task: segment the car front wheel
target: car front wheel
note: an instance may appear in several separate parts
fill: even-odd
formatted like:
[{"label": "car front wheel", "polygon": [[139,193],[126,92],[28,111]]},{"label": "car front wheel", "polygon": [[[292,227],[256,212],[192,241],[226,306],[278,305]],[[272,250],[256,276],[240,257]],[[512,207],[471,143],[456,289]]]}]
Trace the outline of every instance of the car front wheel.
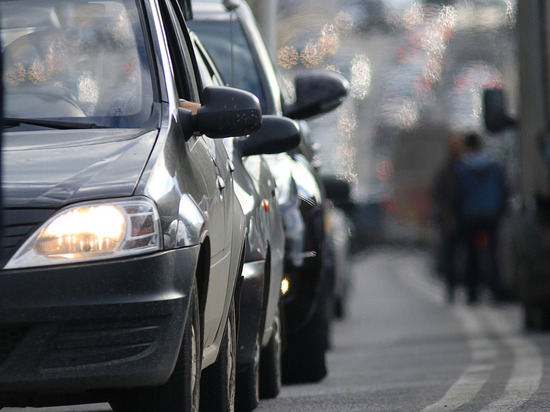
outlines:
[{"label": "car front wheel", "polygon": [[260,397],[264,399],[275,398],[279,393],[281,389],[282,372],[281,369],[282,335],[281,331],[282,327],[281,322],[280,310],[277,308],[273,323],[273,333],[267,346],[262,350],[260,360]]},{"label": "car front wheel", "polygon": [[224,334],[216,362],[204,370],[202,375],[201,382],[200,410],[206,412],[226,412],[235,410],[236,378],[236,329],[235,306],[234,300],[232,300],[227,320]]},{"label": "car front wheel", "polygon": [[200,389],[201,363],[202,359],[198,294],[196,285],[194,284],[191,293],[191,299],[182,342],[178,359],[170,379],[163,386],[152,388],[142,388],[124,392],[110,402],[113,412],[195,412],[199,411]]},{"label": "car front wheel", "polygon": [[259,373],[260,351],[260,338],[257,334],[254,352],[253,363],[244,370],[239,372],[237,376],[236,409],[241,412],[252,411],[258,406],[259,400]]}]

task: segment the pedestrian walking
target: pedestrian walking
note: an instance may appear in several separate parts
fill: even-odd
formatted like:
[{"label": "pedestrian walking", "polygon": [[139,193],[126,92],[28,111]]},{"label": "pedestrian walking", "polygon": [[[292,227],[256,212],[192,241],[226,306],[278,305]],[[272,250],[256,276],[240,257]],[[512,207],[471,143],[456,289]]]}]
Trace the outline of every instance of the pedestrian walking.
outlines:
[{"label": "pedestrian walking", "polygon": [[465,136],[465,152],[462,158],[457,164],[457,171],[460,183],[459,222],[464,238],[467,256],[465,279],[468,303],[475,303],[478,299],[478,289],[482,280],[481,261],[482,252],[487,255],[485,271],[483,278],[487,284],[495,300],[502,300],[499,264],[497,256],[498,244],[498,229],[506,206],[508,191],[504,168],[484,147],[480,136],[476,133],[470,133]]},{"label": "pedestrian walking", "polygon": [[436,211],[436,221],[438,226],[440,242],[436,258],[438,269],[442,272],[446,285],[446,296],[449,303],[454,303],[455,290],[457,284],[456,261],[457,248],[459,239],[458,220],[458,209],[460,197],[459,183],[457,169],[457,164],[463,153],[463,139],[461,135],[454,133],[447,138],[447,151],[445,160],[440,169],[436,173],[433,184],[433,198]]}]

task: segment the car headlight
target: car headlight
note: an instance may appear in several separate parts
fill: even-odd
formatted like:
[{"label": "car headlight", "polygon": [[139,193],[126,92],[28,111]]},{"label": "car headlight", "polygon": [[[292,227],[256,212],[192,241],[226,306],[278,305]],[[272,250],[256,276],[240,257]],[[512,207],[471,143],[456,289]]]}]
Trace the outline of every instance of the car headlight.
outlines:
[{"label": "car headlight", "polygon": [[47,221],[27,240],[6,265],[5,269],[64,264],[99,259],[111,258],[148,252],[160,249],[160,218],[155,204],[147,198],[136,198],[101,202],[89,202],[76,205],[61,210]]}]

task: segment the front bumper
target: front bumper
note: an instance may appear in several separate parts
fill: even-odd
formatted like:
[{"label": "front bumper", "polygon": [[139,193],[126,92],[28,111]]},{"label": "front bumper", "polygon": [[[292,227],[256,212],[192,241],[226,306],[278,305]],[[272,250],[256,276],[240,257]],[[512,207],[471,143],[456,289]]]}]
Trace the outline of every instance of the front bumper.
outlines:
[{"label": "front bumper", "polygon": [[157,385],[166,382],[172,371],[179,352],[192,284],[198,257],[198,247],[190,247],[139,257],[85,264],[4,271],[0,272],[0,401],[4,402],[17,393],[81,392],[85,390]]}]

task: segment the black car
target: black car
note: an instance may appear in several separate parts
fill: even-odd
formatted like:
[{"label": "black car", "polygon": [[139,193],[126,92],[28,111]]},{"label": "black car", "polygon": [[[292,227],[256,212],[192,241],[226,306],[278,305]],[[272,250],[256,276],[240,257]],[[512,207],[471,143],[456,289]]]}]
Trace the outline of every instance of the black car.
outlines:
[{"label": "black car", "polygon": [[[303,153],[296,151],[268,157],[268,161],[278,182],[279,200],[285,225],[286,243],[285,277],[282,284],[284,321],[286,333],[286,346],[283,356],[283,377],[285,382],[321,380],[326,374],[325,354],[328,340],[327,331],[332,309],[328,303],[331,295],[327,278],[324,271],[324,198],[322,185],[313,167]],[[231,85],[251,92],[258,96],[264,114],[283,115],[297,120],[311,117],[331,110],[338,106],[347,96],[348,84],[342,77],[333,72],[313,71],[300,74],[294,80],[296,99],[292,100],[283,96],[284,91],[251,11],[246,3],[238,1],[224,2],[200,2],[193,3],[194,15],[189,25],[197,34],[217,65],[224,79]]]},{"label": "black car", "polygon": [[[115,411],[185,411],[198,409],[199,390],[208,395],[201,407],[207,410],[230,410],[234,402],[236,329],[246,234],[245,216],[235,194],[232,163],[220,138],[253,133],[262,126],[260,103],[252,94],[225,87],[203,87],[185,22],[190,6],[171,0],[108,0],[104,1],[2,0],[0,4],[1,32],[4,50],[3,186],[6,228],[2,243],[0,289],[0,406],[110,401]],[[183,100],[201,107],[195,113],[182,107]]]}]

